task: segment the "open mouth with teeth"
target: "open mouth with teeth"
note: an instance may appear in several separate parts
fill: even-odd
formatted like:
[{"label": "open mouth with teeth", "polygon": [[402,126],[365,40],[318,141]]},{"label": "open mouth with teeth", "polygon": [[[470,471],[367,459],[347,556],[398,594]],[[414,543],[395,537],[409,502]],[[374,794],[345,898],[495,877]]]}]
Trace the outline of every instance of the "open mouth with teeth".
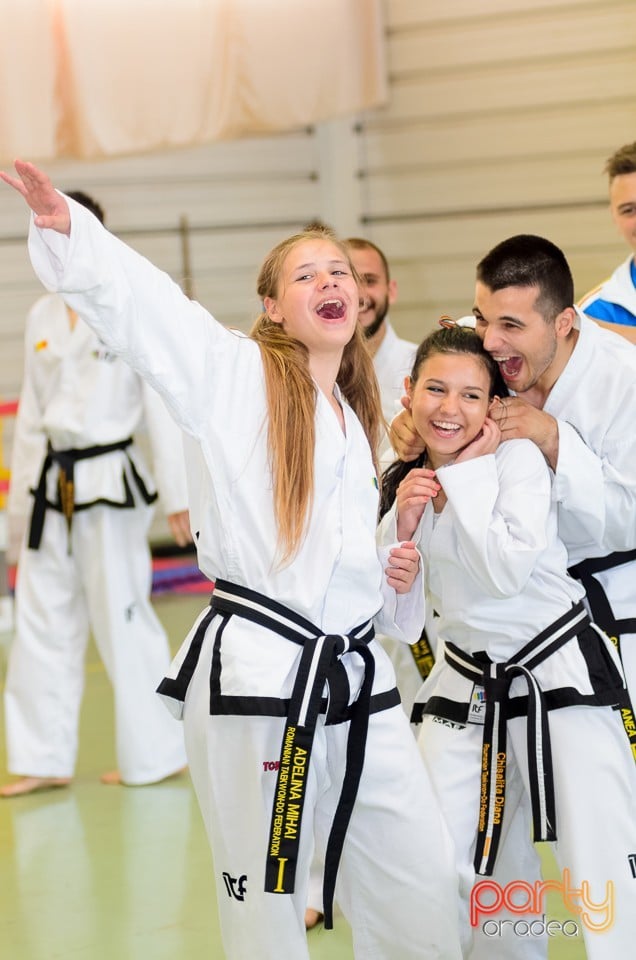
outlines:
[{"label": "open mouth with teeth", "polygon": [[346,308],[344,302],[338,298],[334,298],[323,301],[316,309],[318,316],[325,320],[339,320],[343,319],[346,313]]},{"label": "open mouth with teeth", "polygon": [[516,379],[520,372],[523,362],[522,358],[517,356],[495,356],[494,359],[499,365],[503,378],[507,381]]},{"label": "open mouth with teeth", "polygon": [[442,421],[432,421],[432,426],[438,436],[445,438],[455,438],[461,429],[460,425],[455,423]]}]

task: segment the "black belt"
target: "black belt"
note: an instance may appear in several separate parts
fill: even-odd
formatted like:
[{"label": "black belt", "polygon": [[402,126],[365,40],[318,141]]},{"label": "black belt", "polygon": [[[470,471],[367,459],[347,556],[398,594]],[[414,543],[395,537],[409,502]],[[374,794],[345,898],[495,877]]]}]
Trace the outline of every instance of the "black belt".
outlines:
[{"label": "black belt", "polygon": [[[614,645],[622,663],[621,635],[636,633],[636,617],[617,619],[602,584],[595,578],[594,574],[615,568],[636,560],[636,550],[624,552],[615,552],[604,557],[584,560],[569,568],[570,575],[579,580],[585,589],[593,620],[608,636]],[[621,699],[619,706],[624,727],[629,740],[633,756],[636,760],[636,718],[629,693],[626,687],[621,690]]]},{"label": "black belt", "polygon": [[584,560],[569,568],[570,575],[581,582],[585,589],[594,621],[612,640],[620,650],[620,635],[626,633],[636,633],[636,617],[620,619],[615,618],[605,591],[599,581],[593,575],[631,562],[636,560],[636,550],[624,552],[615,552],[604,557]]},{"label": "black belt", "polygon": [[556,839],[556,815],[548,714],[542,690],[531,671],[590,624],[584,604],[580,602],[526,645],[509,662],[493,663],[483,657],[467,654],[450,641],[445,643],[445,659],[461,675],[484,687],[485,711],[482,753],[480,809],[474,866],[477,874],[490,875],[493,870],[501,834],[505,806],[509,688],[514,677],[525,677],[528,687],[527,744],[534,841]]},{"label": "black belt", "polygon": [[[120,450],[125,450],[134,440],[130,437],[124,440],[104,445],[96,445],[85,448],[72,448],[64,450],[54,450],[49,443],[37,486],[33,491],[34,500],[29,533],[28,545],[30,549],[38,549],[42,538],[46,510],[49,505],[46,494],[46,481],[48,473],[54,463],[59,467],[58,487],[59,505],[66,520],[69,533],[71,529],[73,514],[75,510],[74,467],[76,462]],[[134,470],[136,479],[145,500],[149,503],[156,499],[156,495],[149,494],[138,474]]]},{"label": "black belt", "polygon": [[[323,889],[323,907],[326,928],[333,927],[333,900],[338,867],[363,768],[372,690],[375,671],[375,659],[368,646],[374,635],[373,622],[367,621],[346,634],[325,634],[308,620],[281,604],[249,589],[217,579],[211,601],[211,612],[234,615],[251,621],[303,647],[292,692],[284,730],[273,806],[266,865],[265,890],[272,893],[290,893],[294,892],[301,822],[307,776],[317,719],[322,707],[322,692],[326,682],[329,690],[326,723],[350,719],[344,780],[326,848]],[[364,677],[357,699],[349,706],[349,688],[340,659],[348,653],[356,653],[364,663]],[[158,692],[167,692],[165,680]]]}]

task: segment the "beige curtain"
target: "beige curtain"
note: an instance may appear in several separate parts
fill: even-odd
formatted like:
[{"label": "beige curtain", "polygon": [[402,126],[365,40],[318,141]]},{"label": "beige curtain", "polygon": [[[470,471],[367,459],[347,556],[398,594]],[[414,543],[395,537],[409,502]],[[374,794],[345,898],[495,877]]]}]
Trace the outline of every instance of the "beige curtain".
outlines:
[{"label": "beige curtain", "polygon": [[0,31],[0,155],[5,162],[16,156],[40,159],[59,157],[93,158],[120,155],[291,129],[381,104],[387,96],[380,0],[0,0],[3,21]]}]

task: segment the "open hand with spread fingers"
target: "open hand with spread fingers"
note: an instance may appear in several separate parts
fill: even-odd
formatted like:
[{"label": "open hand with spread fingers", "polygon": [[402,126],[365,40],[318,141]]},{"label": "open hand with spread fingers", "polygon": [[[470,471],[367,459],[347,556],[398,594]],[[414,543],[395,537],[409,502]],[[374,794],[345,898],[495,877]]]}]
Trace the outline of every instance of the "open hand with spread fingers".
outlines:
[{"label": "open hand with spread fingers", "polygon": [[0,170],[0,179],[20,193],[36,215],[34,222],[38,227],[52,229],[62,234],[69,235],[71,226],[70,213],[67,201],[54,187],[49,177],[32,163],[16,160],[14,165],[18,176],[14,177]]}]

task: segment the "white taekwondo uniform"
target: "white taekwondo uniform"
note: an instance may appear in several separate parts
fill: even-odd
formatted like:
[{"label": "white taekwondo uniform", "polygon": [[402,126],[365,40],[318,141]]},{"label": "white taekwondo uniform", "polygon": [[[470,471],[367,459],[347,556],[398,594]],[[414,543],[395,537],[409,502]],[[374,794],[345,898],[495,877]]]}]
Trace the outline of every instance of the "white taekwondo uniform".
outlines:
[{"label": "white taekwondo uniform", "polygon": [[[621,637],[620,653],[632,702],[636,696],[636,457],[636,436],[632,426],[636,417],[636,353],[633,346],[616,334],[600,327],[578,310],[579,339],[565,369],[550,393],[543,409],[557,419],[559,432],[559,455],[552,494],[558,505],[559,535],[568,549],[569,563],[573,566],[587,559],[601,567],[616,561],[618,565],[605,570],[584,573],[586,586],[594,595],[593,618],[612,637]],[[636,313],[633,284],[630,274],[630,256],[615,272],[611,279],[580,301],[583,307],[602,299]],[[504,842],[502,852],[506,870],[511,857]],[[603,314],[601,319],[626,322],[618,316]],[[626,728],[633,732],[633,720],[626,712]],[[490,943],[487,956],[491,959],[494,942]],[[607,608],[603,592],[610,602],[613,612]],[[631,735],[632,750],[636,752],[636,740]],[[465,322],[474,324],[474,318],[463,318]],[[600,594],[594,580],[604,589]]]},{"label": "white taekwondo uniform", "polygon": [[[72,777],[77,753],[79,712],[84,680],[84,656],[90,628],[113,686],[118,767],[125,783],[140,784],[161,779],[186,765],[183,738],[158,708],[154,691],[171,658],[167,638],[150,602],[151,568],[147,538],[156,492],[139,450],[132,443],[122,446],[145,423],[149,432],[164,509],[169,513],[188,508],[180,432],[170,417],[161,399],[78,318],[73,330],[62,298],[50,294],[37,301],[28,315],[25,338],[25,374],[19,404],[12,455],[9,515],[23,528],[33,513],[32,537],[23,541],[18,564],[15,637],[10,651],[5,696],[6,733],[10,772],[43,777]],[[58,484],[62,452],[96,452],[72,465],[74,510],[70,532],[61,511]],[[41,513],[38,521],[32,490],[39,488]],[[42,472],[48,446],[48,470]]]},{"label": "white taekwondo uniform", "polygon": [[[620,637],[620,652],[632,700],[636,698],[636,430],[636,348],[619,335],[601,327],[577,310],[578,340],[569,361],[550,392],[543,409],[558,420],[559,450],[553,485],[553,498],[557,503],[559,535],[567,547],[569,564],[575,576],[583,576],[594,620],[613,638]],[[586,560],[592,571],[587,573],[579,566]],[[632,743],[636,757],[636,742],[633,738]],[[603,589],[597,598],[598,585]]]},{"label": "white taekwondo uniform", "polygon": [[[387,317],[384,322],[386,332],[373,358],[374,367],[380,390],[383,415],[389,424],[402,408],[400,399],[405,395],[404,384],[404,379],[411,374],[413,364],[418,344],[399,338]],[[395,455],[391,454],[389,463],[395,459]]]},{"label": "white taekwondo uniform", "polygon": [[[172,280],[107,232],[84,209],[73,203],[71,239],[34,228],[30,243],[33,262],[43,283],[62,292],[105,341],[161,392],[179,425],[190,435],[186,448],[200,568],[217,583],[210,606],[197,621],[160,689],[184,721],[189,764],[213,851],[223,941],[229,960],[308,958],[304,916],[314,829],[328,855],[339,846],[325,841],[333,820],[344,834],[342,803],[351,800],[352,767],[364,760],[338,873],[338,901],[351,921],[357,958],[458,958],[457,893],[449,839],[405,716],[398,704],[393,667],[365,626],[372,617],[384,633],[419,621],[423,613],[421,584],[401,598],[388,588],[375,542],[377,491],[370,450],[359,421],[343,400],[344,434],[327,399],[317,391],[314,501],[306,538],[290,564],[279,565],[267,449],[266,398],[260,350],[252,340],[228,331],[198,304],[187,299]],[[295,739],[311,734],[317,708],[328,711],[317,716],[310,765]],[[328,655],[329,699],[323,703],[323,665],[315,660],[321,650]],[[298,812],[289,796],[304,802],[304,829],[297,831]],[[349,730],[356,746],[345,761]],[[276,851],[285,844],[293,848],[288,859]],[[297,885],[291,893],[295,857]]]},{"label": "white taekwondo uniform", "polygon": [[[424,713],[419,745],[453,834],[464,895],[479,874],[491,874],[499,832],[509,827],[519,803],[532,810],[536,839],[553,840],[556,859],[562,870],[569,870],[574,889],[587,882],[597,903],[604,899],[607,882],[614,883],[612,928],[600,934],[583,929],[589,960],[609,960],[630,955],[636,935],[636,881],[630,870],[630,858],[636,850],[636,824],[633,813],[636,790],[636,769],[617,706],[624,681],[618,658],[608,638],[589,624],[581,585],[566,574],[567,553],[557,534],[557,511],[551,500],[550,476],[541,452],[529,439],[503,442],[495,453],[439,468],[436,475],[448,499],[442,512],[435,515],[432,503],[427,504],[415,536],[424,560],[426,597],[438,610],[438,658],[418,697]],[[505,956],[526,956],[526,937],[508,937]],[[395,506],[381,523],[388,542],[395,534]]]}]

